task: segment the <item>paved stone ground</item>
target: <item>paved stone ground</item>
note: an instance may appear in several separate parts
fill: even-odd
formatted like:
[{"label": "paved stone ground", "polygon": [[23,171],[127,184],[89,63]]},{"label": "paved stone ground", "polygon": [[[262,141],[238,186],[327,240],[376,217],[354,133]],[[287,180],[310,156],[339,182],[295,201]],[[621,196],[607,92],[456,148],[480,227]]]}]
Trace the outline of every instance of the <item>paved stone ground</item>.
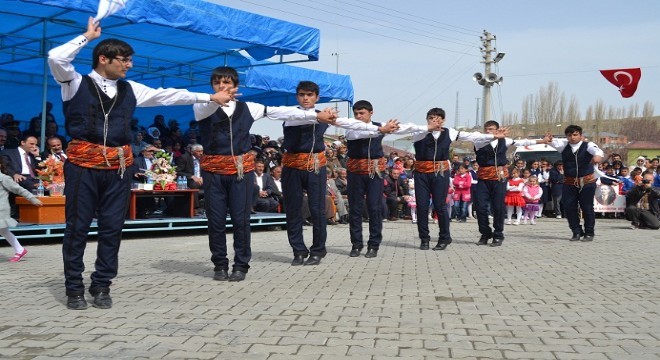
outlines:
[{"label": "paved stone ground", "polygon": [[[507,226],[506,244],[499,249],[473,245],[478,236],[474,219],[465,224],[451,223],[454,242],[445,252],[417,250],[416,226],[404,221],[384,223],[384,241],[377,259],[349,258],[348,226],[329,226],[328,256],[316,267],[290,267],[291,256],[284,231],[258,231],[253,233],[253,262],[246,281],[237,283],[214,282],[206,235],[198,232],[168,237],[129,239],[123,242],[120,254],[120,273],[112,289],[115,306],[109,310],[70,311],[65,308],[60,244],[28,245],[29,253],[22,263],[7,263],[10,248],[0,248],[0,313],[0,358],[21,359],[69,358],[74,359],[132,359],[153,358],[176,359],[384,359],[408,357],[418,359],[466,358],[521,359],[660,359],[660,231],[628,230],[624,220],[598,220],[596,240],[592,243],[572,243],[565,220],[543,219],[535,226]],[[97,243],[90,242],[85,259],[91,269]],[[305,236],[311,236],[311,229],[306,227]]]}]

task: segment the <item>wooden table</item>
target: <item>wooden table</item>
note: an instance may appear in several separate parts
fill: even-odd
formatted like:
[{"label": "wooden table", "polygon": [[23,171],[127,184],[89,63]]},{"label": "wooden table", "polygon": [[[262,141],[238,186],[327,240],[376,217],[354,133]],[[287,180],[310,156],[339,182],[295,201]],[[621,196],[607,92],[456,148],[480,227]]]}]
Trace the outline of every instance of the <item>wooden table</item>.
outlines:
[{"label": "wooden table", "polygon": [[18,196],[16,198],[16,204],[19,208],[20,223],[50,224],[65,223],[65,196],[50,196],[38,197],[44,205],[40,207],[35,206],[25,198]]},{"label": "wooden table", "polygon": [[194,200],[195,194],[199,192],[199,189],[173,190],[145,190],[131,189],[128,218],[134,221],[137,217],[136,210],[136,201],[137,197],[184,197],[185,201],[185,206],[179,207],[175,207],[175,211],[179,211],[175,215],[179,217],[189,217],[191,218],[195,216]]}]

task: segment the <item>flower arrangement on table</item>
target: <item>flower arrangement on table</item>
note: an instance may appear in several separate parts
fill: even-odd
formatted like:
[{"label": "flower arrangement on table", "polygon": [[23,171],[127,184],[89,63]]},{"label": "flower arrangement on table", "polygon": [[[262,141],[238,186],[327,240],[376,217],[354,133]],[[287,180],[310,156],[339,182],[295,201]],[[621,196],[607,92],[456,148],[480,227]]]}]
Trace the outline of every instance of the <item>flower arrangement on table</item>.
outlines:
[{"label": "flower arrangement on table", "polygon": [[153,179],[154,183],[154,190],[177,190],[176,179],[176,167],[171,165],[172,159],[172,155],[164,151],[155,151],[151,169],[146,171],[145,174]]},{"label": "flower arrangement on table", "polygon": [[37,178],[41,180],[45,188],[48,189],[51,196],[62,196],[64,188],[64,180],[63,161],[60,160],[53,155],[49,155],[46,159],[38,163]]}]

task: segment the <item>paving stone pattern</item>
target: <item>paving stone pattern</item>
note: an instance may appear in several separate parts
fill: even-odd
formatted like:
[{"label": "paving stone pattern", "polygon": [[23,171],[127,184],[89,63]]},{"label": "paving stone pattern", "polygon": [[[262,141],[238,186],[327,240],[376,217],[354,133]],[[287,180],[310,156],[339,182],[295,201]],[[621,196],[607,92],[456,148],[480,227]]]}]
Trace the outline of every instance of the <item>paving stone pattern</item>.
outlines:
[{"label": "paving stone pattern", "polygon": [[[418,251],[417,229],[408,220],[384,223],[384,240],[377,258],[349,258],[350,244],[347,225],[328,226],[328,254],[319,266],[289,266],[292,256],[284,230],[253,231],[253,260],[246,281],[235,283],[212,281],[213,272],[206,235],[202,232],[128,239],[122,242],[119,274],[112,287],[113,309],[72,311],[65,306],[60,244],[28,245],[29,253],[21,263],[7,263],[11,248],[0,248],[0,313],[0,358],[15,359],[289,359],[504,359],[660,359],[660,231],[630,230],[624,220],[598,219],[594,243],[569,242],[570,232],[564,219],[541,219],[536,226],[507,226],[504,247],[493,248],[474,245],[478,235],[475,219],[464,224],[450,223],[454,242],[444,251]],[[86,251],[86,284],[94,261],[97,242],[91,240]],[[311,243],[311,228],[305,227],[305,235]]]}]

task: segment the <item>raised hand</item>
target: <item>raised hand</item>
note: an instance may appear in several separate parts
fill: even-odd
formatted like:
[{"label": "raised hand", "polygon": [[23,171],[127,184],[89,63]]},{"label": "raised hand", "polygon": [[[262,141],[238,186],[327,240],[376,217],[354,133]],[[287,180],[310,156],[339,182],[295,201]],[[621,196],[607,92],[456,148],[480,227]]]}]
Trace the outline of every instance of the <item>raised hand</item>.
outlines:
[{"label": "raised hand", "polygon": [[83,35],[87,38],[88,41],[91,41],[100,37],[101,35],[101,28],[99,24],[94,22],[94,18],[90,16],[88,20],[87,30],[86,31]]},{"label": "raised hand", "polygon": [[222,106],[226,106],[231,101],[235,100],[236,96],[238,96],[241,94],[237,94],[237,88],[231,88],[229,89],[222,89],[214,94],[211,95],[211,101],[212,101]]}]

